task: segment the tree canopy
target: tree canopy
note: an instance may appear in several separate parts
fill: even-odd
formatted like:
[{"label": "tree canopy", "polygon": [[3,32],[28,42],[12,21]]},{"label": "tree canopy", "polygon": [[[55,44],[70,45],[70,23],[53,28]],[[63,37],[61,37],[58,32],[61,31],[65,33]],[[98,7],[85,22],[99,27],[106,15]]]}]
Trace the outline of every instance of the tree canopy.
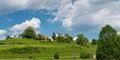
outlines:
[{"label": "tree canopy", "polygon": [[22,37],[25,38],[33,38],[34,40],[35,36],[35,31],[33,27],[27,27],[22,34]]},{"label": "tree canopy", "polygon": [[83,45],[87,43],[88,43],[88,39],[82,34],[78,34],[77,37],[77,41],[76,39],[77,44],[82,45]]},{"label": "tree canopy", "polygon": [[[120,45],[115,45],[118,44],[119,40],[117,42],[118,37],[117,39],[117,34],[116,30],[109,25],[106,25],[105,28],[104,26],[100,32],[99,37],[98,48],[97,49],[96,56],[97,60],[108,60],[113,59],[111,60],[116,59],[118,59],[117,56],[120,56],[120,52],[119,54],[116,52],[120,50],[118,48]],[[117,46],[118,46],[118,47],[117,48]]]}]

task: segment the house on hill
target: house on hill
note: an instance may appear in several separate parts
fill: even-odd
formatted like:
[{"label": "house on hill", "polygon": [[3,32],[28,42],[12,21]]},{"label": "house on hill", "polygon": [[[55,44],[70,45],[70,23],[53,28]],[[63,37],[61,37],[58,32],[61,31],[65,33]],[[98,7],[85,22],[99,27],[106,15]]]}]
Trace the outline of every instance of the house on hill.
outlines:
[{"label": "house on hill", "polygon": [[48,36],[40,36],[38,37],[42,40],[48,40]]},{"label": "house on hill", "polygon": [[49,39],[48,36],[43,35],[41,34],[37,34],[36,37],[37,40],[47,41]]}]

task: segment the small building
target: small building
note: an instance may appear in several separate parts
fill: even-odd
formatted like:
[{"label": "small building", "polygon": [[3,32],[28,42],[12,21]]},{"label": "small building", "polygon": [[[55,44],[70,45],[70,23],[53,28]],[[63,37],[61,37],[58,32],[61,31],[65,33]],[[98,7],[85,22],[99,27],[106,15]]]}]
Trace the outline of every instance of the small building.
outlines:
[{"label": "small building", "polygon": [[40,39],[43,40],[48,40],[48,36],[40,36]]}]

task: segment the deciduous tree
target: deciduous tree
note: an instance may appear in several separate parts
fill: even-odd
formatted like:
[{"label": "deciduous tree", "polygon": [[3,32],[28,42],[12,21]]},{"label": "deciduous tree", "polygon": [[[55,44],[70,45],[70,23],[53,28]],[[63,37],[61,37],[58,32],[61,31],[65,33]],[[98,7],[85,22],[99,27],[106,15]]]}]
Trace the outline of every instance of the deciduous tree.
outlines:
[{"label": "deciduous tree", "polygon": [[35,36],[35,31],[33,27],[27,27],[24,31],[22,35],[23,38],[33,38],[34,40]]}]

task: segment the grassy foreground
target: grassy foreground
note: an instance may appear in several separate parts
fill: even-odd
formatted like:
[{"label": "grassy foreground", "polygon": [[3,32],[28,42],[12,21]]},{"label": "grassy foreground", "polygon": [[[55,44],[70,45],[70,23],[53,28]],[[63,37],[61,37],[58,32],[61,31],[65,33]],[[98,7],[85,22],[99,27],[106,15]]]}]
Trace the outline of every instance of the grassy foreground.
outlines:
[{"label": "grassy foreground", "polygon": [[65,43],[49,42],[41,41],[28,39],[18,38],[19,39],[15,38],[17,39],[12,39],[0,41],[0,51],[3,50],[5,50],[15,48],[31,47],[39,47],[40,51],[40,53],[24,54],[20,54],[4,53],[0,53],[0,60],[32,60],[29,58],[31,55],[32,59],[39,60],[54,60],[54,57],[53,57],[56,52],[58,52],[60,57],[61,58],[57,60],[96,60],[92,58],[90,59],[82,59],[78,58],[80,57],[80,52],[83,51],[91,52],[94,56],[95,54],[97,45],[93,45],[89,44],[86,46],[80,46],[74,42],[70,43]]}]

